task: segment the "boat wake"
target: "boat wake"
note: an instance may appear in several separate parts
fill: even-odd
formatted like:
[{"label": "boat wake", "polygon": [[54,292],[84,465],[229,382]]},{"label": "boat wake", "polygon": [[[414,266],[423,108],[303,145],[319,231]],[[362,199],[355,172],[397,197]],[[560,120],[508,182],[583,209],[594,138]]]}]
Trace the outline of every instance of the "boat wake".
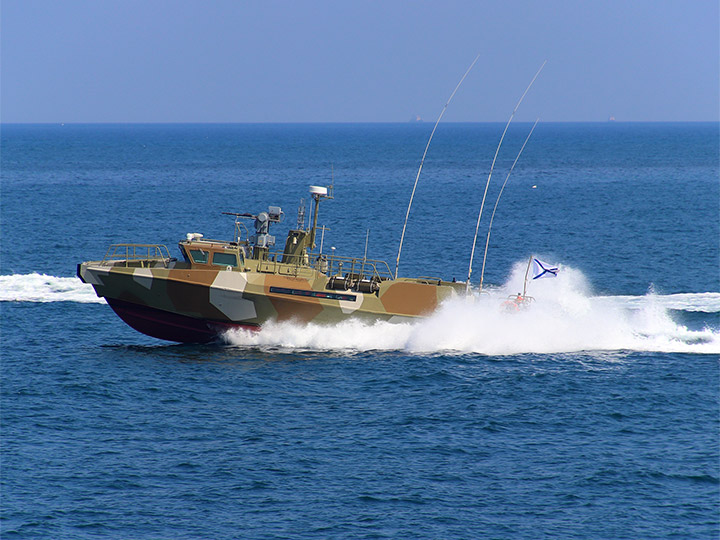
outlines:
[{"label": "boat wake", "polygon": [[97,297],[91,285],[83,283],[76,277],[59,277],[36,273],[26,274],[0,275],[0,301],[7,302],[58,302],[105,303],[105,299]]},{"label": "boat wake", "polygon": [[[528,353],[558,353],[588,351],[635,351],[710,354],[720,354],[720,293],[694,293],[662,295],[650,290],[645,296],[592,296],[582,272],[564,266],[557,278],[534,281],[527,292],[536,299],[528,309],[510,313],[501,307],[508,296],[522,290],[525,263],[519,263],[506,284],[472,298],[457,297],[446,302],[430,317],[413,323],[395,324],[384,322],[368,323],[349,321],[331,326],[287,322],[266,324],[260,332],[233,330],[224,335],[228,344],[244,347],[358,351],[371,350],[401,350],[423,354],[446,353],[501,355]],[[714,323],[701,322],[695,330],[677,321],[684,314],[697,314]]]},{"label": "boat wake", "polygon": [[[593,296],[583,275],[579,270],[563,267],[557,278],[533,281],[527,293],[536,299],[527,310],[510,313],[501,308],[507,297],[522,290],[525,263],[519,263],[505,284],[473,298],[457,297],[446,302],[431,317],[412,323],[395,324],[384,322],[368,323],[352,320],[330,326],[291,322],[267,323],[260,332],[233,330],[224,335],[227,344],[242,347],[357,351],[380,350],[401,350],[418,353],[474,353],[496,355],[618,350],[681,353],[720,354],[720,293],[713,292],[661,295],[650,289],[644,296]],[[34,273],[0,276],[0,302],[56,302],[105,303],[104,299],[97,297],[91,286],[74,277],[60,277]],[[682,321],[692,317],[700,322],[689,326]]]}]

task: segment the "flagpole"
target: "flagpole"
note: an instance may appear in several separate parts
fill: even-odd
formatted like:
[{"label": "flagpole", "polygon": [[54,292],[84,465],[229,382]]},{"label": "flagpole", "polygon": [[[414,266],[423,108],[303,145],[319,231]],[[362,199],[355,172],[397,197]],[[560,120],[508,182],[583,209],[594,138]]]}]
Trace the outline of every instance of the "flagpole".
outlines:
[{"label": "flagpole", "polygon": [[525,275],[523,293],[523,297],[527,296],[526,295],[527,284],[530,266],[531,266],[533,258],[532,254],[529,259]]}]

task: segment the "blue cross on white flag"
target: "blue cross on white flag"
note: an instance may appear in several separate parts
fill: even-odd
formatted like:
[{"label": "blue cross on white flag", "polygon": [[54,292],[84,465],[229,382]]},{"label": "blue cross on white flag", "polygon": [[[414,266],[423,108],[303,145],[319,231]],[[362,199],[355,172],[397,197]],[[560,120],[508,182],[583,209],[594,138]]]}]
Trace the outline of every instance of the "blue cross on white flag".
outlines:
[{"label": "blue cross on white flag", "polygon": [[552,277],[557,277],[558,267],[543,262],[533,257],[533,265],[534,269],[533,280],[538,279]]}]

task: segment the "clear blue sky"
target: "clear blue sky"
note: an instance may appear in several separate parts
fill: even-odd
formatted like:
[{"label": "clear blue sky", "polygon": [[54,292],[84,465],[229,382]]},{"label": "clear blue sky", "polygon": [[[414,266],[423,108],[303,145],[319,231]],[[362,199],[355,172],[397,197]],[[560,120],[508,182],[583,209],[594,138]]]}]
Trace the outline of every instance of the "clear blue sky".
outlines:
[{"label": "clear blue sky", "polygon": [[255,0],[1,0],[1,43],[0,120],[7,122],[405,122],[416,115],[433,122],[460,77],[477,53],[479,62],[458,93],[444,118],[448,121],[504,121],[543,59],[549,62],[515,118],[528,121],[540,115],[544,121],[605,121],[612,115],[619,121],[717,121],[719,117],[720,26],[718,0],[575,0],[299,1]]}]

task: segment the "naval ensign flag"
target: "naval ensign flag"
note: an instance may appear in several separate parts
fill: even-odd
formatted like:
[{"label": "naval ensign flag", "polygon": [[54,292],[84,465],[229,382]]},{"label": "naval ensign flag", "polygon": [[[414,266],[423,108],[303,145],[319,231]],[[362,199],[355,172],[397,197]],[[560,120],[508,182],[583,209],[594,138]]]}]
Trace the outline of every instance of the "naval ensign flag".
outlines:
[{"label": "naval ensign flag", "polygon": [[558,267],[545,263],[533,257],[533,265],[534,269],[533,280],[538,279],[552,277],[556,277],[558,272]]}]

